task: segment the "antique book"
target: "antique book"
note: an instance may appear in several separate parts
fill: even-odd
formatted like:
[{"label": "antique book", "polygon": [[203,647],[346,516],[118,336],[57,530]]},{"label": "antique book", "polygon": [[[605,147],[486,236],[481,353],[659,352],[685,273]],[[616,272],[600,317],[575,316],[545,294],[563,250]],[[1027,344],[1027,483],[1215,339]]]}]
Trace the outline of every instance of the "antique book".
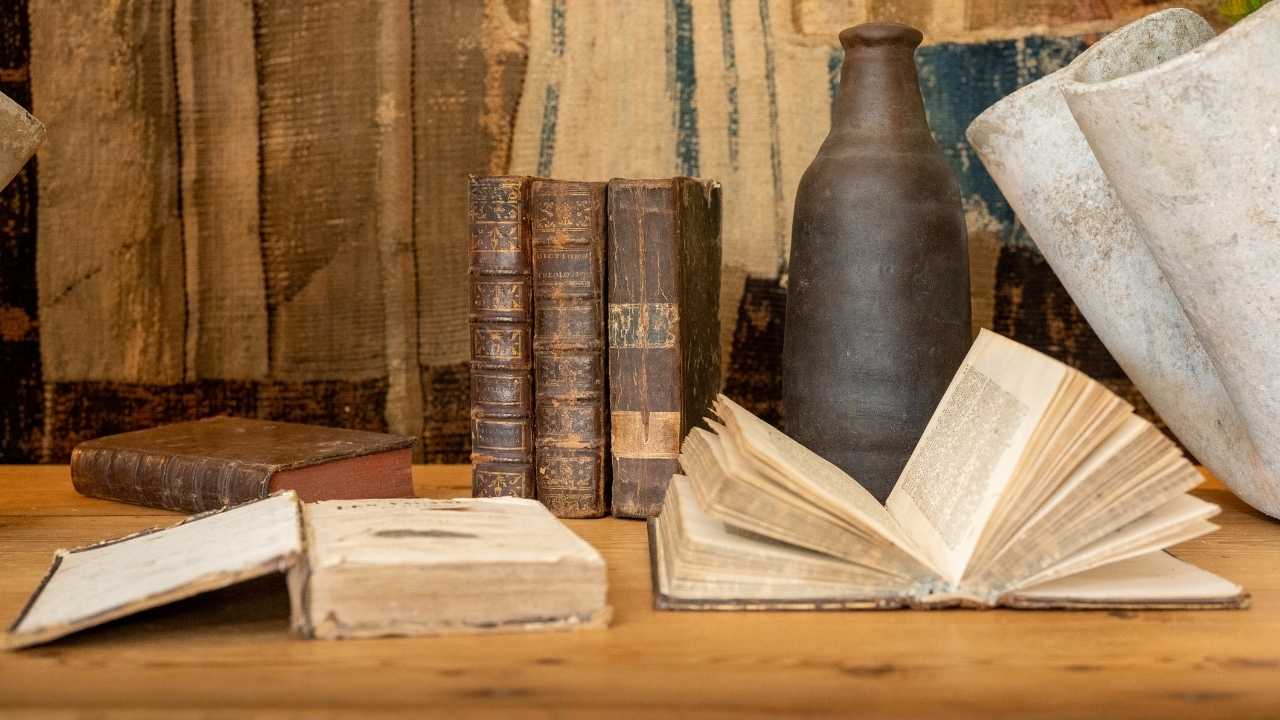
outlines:
[{"label": "antique book", "polygon": [[685,440],[680,460],[685,475],[674,476],[661,515],[649,524],[656,604],[665,609],[832,609],[913,607],[1126,608],[1234,608],[1246,606],[1249,597],[1235,584],[1175,558],[1162,550],[1217,529],[1209,520],[1220,508],[1187,494],[1201,478],[1176,445],[1109,390],[1078,371],[985,329],[970,349],[884,506],[851,477],[721,395],[709,430],[695,428]]},{"label": "antique book", "polygon": [[533,255],[535,398],[535,474],[538,498],[559,517],[599,517],[608,513],[608,439],[605,332],[605,248],[606,242],[605,183],[533,180],[530,192]]},{"label": "antique book", "polygon": [[509,498],[443,500],[409,499],[330,501],[303,505],[294,491],[285,491],[261,500],[200,514],[174,525],[55,554],[51,568],[10,627],[4,643],[7,650],[33,646],[154,607],[272,573],[287,572],[293,631],[302,637],[336,638],[528,631],[604,627],[610,619],[605,563],[598,553],[532,499]]},{"label": "antique book", "polygon": [[278,490],[293,489],[306,502],[330,499],[412,497],[411,454],[414,440],[406,436],[241,418],[217,417],[108,436],[81,443],[73,449],[70,468],[75,490],[88,496],[185,512],[199,512],[262,498]]},{"label": "antique book", "polygon": [[472,484],[474,497],[510,496],[535,497],[534,465],[532,331],[532,262],[528,205],[529,177],[472,177],[469,187],[471,381]]},{"label": "antique book", "polygon": [[669,479],[676,470],[681,438],[697,423],[720,387],[718,304],[721,256],[721,194],[718,182],[681,178],[654,180],[611,180],[608,191],[608,355],[612,468],[611,485],[612,515],[623,517],[650,517],[659,514]]}]

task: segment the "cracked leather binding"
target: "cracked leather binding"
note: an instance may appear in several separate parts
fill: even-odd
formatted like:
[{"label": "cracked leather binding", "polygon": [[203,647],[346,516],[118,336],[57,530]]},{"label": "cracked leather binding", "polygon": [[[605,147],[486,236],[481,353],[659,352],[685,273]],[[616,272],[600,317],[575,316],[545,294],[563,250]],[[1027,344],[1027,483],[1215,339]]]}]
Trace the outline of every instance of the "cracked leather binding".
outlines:
[{"label": "cracked leather binding", "polygon": [[471,177],[469,191],[472,479],[474,497],[511,496],[530,498],[535,497],[533,430],[532,309],[532,262],[527,204],[530,179],[526,177]]},{"label": "cracked leather binding", "polygon": [[700,419],[720,386],[718,299],[721,255],[719,183],[688,178],[655,180],[612,180],[609,185],[609,372],[612,469],[612,513],[617,516],[639,518],[658,515],[671,477],[677,470],[681,439]]},{"label": "cracked leather binding", "polygon": [[305,502],[331,499],[412,497],[411,450],[414,440],[406,436],[241,418],[215,417],[104,437],[79,444],[73,451],[70,466],[74,489],[87,496],[184,512],[201,512],[263,498],[272,492],[293,488]]},{"label": "cracked leather binding", "polygon": [[558,517],[600,517],[608,511],[605,319],[605,183],[534,180],[530,189],[535,303],[534,340],[536,399],[535,472],[538,498]]}]

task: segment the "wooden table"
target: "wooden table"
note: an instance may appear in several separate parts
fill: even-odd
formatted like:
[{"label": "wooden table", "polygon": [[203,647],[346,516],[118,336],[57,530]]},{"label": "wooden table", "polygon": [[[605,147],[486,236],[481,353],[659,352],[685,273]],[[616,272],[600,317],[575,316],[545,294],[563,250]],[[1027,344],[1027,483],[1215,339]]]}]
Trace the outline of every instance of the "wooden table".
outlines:
[{"label": "wooden table", "polygon": [[[0,716],[13,709],[111,710],[168,718],[181,708],[205,716],[360,716],[422,714],[564,717],[629,714],[730,716],[852,712],[879,716],[1154,717],[1280,717],[1280,524],[1252,511],[1221,489],[1201,489],[1201,496],[1224,505],[1220,533],[1180,546],[1175,554],[1242,584],[1253,594],[1253,608],[1243,611],[1159,612],[1077,612],[977,611],[741,614],[663,613],[652,611],[644,524],[619,520],[569,521],[570,527],[598,548],[609,562],[610,600],[617,613],[612,629],[574,633],[332,642],[296,640],[287,634],[287,597],[282,578],[269,578],[183,602],[20,653],[0,653]],[[85,544],[175,520],[174,514],[80,497],[71,488],[66,467],[0,466],[0,617],[7,625],[40,579],[55,549]],[[438,498],[470,494],[468,469],[460,466],[421,466],[414,471],[419,494]]]}]

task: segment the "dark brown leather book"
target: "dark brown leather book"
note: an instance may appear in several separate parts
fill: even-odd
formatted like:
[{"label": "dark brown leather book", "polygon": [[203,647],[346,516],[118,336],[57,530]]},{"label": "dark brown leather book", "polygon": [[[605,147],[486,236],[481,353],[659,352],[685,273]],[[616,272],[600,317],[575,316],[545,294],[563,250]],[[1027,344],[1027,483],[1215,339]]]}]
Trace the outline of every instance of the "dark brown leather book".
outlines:
[{"label": "dark brown leather book", "polygon": [[654,180],[611,180],[608,193],[609,237],[609,376],[612,470],[612,513],[616,516],[640,518],[658,515],[671,477],[677,470],[681,439],[701,420],[720,386],[718,298],[720,286],[721,240],[721,196],[719,183],[688,178]]},{"label": "dark brown leather book", "polygon": [[536,398],[535,469],[538,498],[558,517],[600,517],[608,512],[605,317],[605,183],[534,180],[531,189],[535,311],[534,338]]},{"label": "dark brown leather book", "polygon": [[397,435],[230,417],[215,417],[104,437],[76,445],[72,453],[70,469],[75,490],[88,496],[184,512],[200,512],[263,498],[275,491],[293,489],[306,502],[335,499],[414,497],[411,470],[412,438]]},{"label": "dark brown leather book", "polygon": [[531,498],[535,496],[533,428],[532,305],[532,260],[528,206],[529,177],[472,177],[469,189],[471,376],[472,488],[475,497],[510,496]]}]

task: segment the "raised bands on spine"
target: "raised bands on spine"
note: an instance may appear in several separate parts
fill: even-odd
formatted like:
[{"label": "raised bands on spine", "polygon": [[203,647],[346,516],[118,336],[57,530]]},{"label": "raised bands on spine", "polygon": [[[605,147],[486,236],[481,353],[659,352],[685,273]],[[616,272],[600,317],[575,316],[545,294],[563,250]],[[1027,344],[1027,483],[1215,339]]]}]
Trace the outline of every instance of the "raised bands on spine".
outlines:
[{"label": "raised bands on spine", "polygon": [[470,298],[472,479],[474,497],[512,496],[535,497],[533,428],[532,263],[528,201],[530,178],[514,176],[471,177],[469,183]]},{"label": "raised bands on spine", "polygon": [[534,180],[530,192],[535,297],[534,344],[537,421],[535,464],[538,498],[559,517],[598,517],[608,513],[608,433],[605,331],[605,183]]}]

